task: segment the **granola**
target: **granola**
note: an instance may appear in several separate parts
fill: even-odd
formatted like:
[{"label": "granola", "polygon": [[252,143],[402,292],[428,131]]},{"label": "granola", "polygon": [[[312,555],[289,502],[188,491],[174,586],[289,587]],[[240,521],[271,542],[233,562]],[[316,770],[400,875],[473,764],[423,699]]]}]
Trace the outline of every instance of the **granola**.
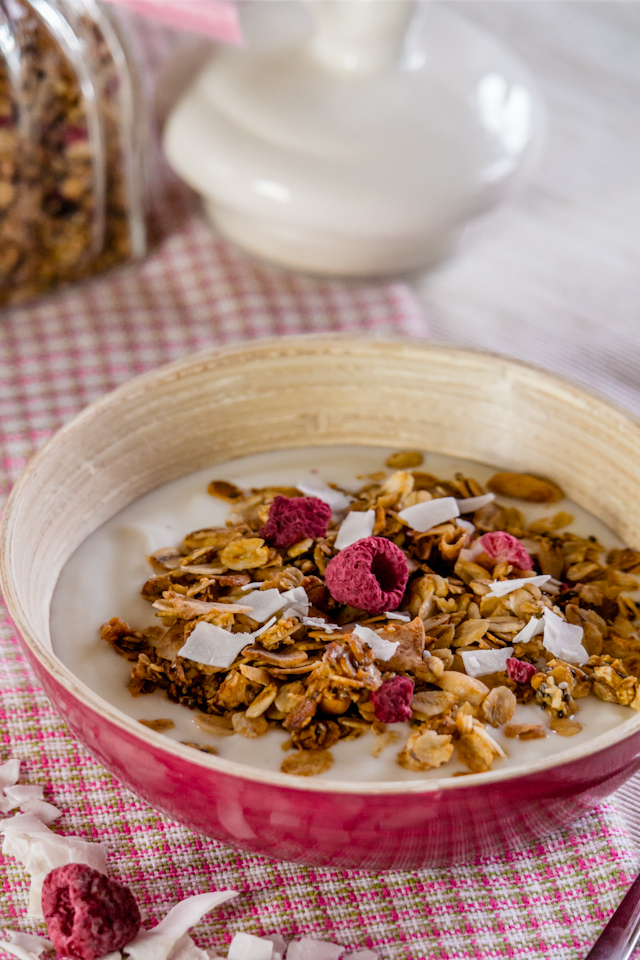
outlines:
[{"label": "granola", "polygon": [[[287,733],[282,771],[308,777],[331,769],[331,749],[340,741],[375,733],[374,757],[398,740],[398,765],[419,772],[442,768],[455,759],[473,774],[487,771],[507,756],[500,742],[578,735],[580,700],[589,696],[640,711],[640,639],[637,631],[638,607],[630,593],[637,589],[640,555],[628,549],[605,552],[597,540],[567,530],[573,519],[565,512],[528,522],[518,508],[501,502],[472,478],[458,474],[445,480],[406,466],[422,464],[417,455],[406,451],[387,460],[404,468],[372,474],[355,495],[321,483],[296,489],[271,486],[243,491],[221,479],[210,482],[209,493],[231,504],[226,526],[193,531],[178,545],[156,550],[148,559],[154,572],[141,589],[163,626],[136,630],[115,616],[102,626],[102,638],[133,664],[128,688],[134,697],[162,689],[170,700],[194,710],[199,728],[208,735],[258,738],[274,727]],[[562,493],[555,483],[537,477],[501,473],[487,483],[525,501],[556,502]],[[521,704],[538,705],[541,723],[519,723],[514,715]],[[146,721],[151,729],[162,730],[167,721]],[[352,542],[343,530],[363,534]]]}]

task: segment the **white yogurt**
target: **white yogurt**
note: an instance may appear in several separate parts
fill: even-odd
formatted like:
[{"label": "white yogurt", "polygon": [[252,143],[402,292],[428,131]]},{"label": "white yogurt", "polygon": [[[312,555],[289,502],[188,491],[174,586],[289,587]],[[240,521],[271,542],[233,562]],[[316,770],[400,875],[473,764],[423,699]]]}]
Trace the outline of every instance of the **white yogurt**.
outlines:
[{"label": "white yogurt", "polygon": [[[253,741],[236,735],[224,738],[206,734],[196,724],[192,710],[169,701],[163,690],[133,698],[126,687],[132,665],[99,638],[100,625],[116,615],[136,628],[158,623],[151,605],[138,594],[143,583],[153,574],[145,557],[161,547],[177,545],[188,532],[204,527],[224,525],[230,505],[207,494],[207,484],[213,479],[225,479],[244,489],[272,484],[292,486],[304,477],[333,482],[354,492],[365,482],[357,478],[382,469],[392,449],[329,447],[259,454],[209,468],[164,486],[130,505],[96,531],[79,548],[63,569],[51,605],[51,635],[55,653],[89,688],[134,719],[170,718],[176,724],[165,736],[215,747],[219,756],[264,769],[279,770],[285,755],[280,747],[289,735],[276,729]],[[517,705],[513,723],[543,723],[547,733],[546,739],[522,741],[505,738],[501,730],[490,730],[507,754],[506,760],[496,761],[493,769],[532,761],[572,748],[634,716],[632,710],[589,697],[580,700],[578,718],[585,728],[573,738],[562,738],[547,728],[547,715],[536,705]],[[466,769],[456,761],[422,774],[401,768],[395,760],[408,735],[408,725],[396,724],[400,738],[377,758],[372,757],[373,733],[352,741],[341,741],[331,749],[335,764],[323,777],[330,779],[373,781],[417,780],[442,776]],[[575,517],[570,529],[581,535],[594,535],[607,550],[623,544],[597,519],[568,500],[550,505],[525,504],[500,498],[501,502],[517,505],[530,521],[564,509]],[[426,452],[421,469],[446,479],[459,471],[484,483],[497,468]]]}]

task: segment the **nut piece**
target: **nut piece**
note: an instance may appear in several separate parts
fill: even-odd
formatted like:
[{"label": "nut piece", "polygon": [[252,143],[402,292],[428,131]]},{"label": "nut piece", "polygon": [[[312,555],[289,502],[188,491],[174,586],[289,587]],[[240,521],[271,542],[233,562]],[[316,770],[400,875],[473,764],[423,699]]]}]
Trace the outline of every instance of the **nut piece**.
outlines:
[{"label": "nut piece", "polygon": [[491,477],[487,484],[488,489],[496,494],[535,503],[551,503],[556,502],[564,498],[564,492],[552,481],[524,473],[500,472]]},{"label": "nut piece", "polygon": [[333,758],[331,754],[328,750],[300,750],[284,759],[281,765],[281,771],[287,773],[298,776],[313,776],[328,771],[333,763]]}]

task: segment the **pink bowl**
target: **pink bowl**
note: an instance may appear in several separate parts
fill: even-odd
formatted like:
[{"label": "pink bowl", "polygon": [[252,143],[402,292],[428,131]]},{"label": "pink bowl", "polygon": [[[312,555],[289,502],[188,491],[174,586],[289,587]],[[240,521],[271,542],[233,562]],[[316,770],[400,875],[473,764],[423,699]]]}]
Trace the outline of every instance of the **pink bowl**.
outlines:
[{"label": "pink bowl", "polygon": [[[538,762],[464,777],[411,782],[363,783],[298,778],[260,770],[197,752],[139,725],[84,686],[51,652],[48,627],[50,598],[63,564],[88,534],[132,500],[158,485],[211,463],[263,449],[343,442],[431,449],[555,476],[572,498],[602,518],[631,545],[640,543],[640,427],[631,417],[574,386],[523,365],[488,355],[411,343],[321,337],[272,340],[191,358],[131,381],[91,407],[60,431],[30,463],[12,493],[2,520],[0,570],[7,604],[25,651],[46,692],[74,734],[120,780],[155,807],[197,831],[249,851],[303,863],[378,870],[449,864],[540,837],[594,806],[640,768],[640,717],[636,716],[588,742]],[[598,462],[598,477],[586,466]],[[265,414],[256,427],[256,410]]]}]

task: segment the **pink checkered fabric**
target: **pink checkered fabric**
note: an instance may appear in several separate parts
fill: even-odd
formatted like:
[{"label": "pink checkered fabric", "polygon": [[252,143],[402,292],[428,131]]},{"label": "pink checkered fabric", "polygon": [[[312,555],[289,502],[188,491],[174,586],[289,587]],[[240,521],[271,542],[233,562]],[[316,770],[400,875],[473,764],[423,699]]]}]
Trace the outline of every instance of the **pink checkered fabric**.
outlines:
[{"label": "pink checkered fabric", "polygon": [[[567,830],[553,834],[534,846],[451,869],[373,875],[283,864],[242,853],[196,835],[159,814],[118,784],[69,734],[35,680],[6,617],[0,624],[0,761],[15,755],[24,761],[22,781],[44,784],[46,797],[65,812],[55,829],[107,843],[110,873],[131,885],[151,925],[180,897],[214,888],[233,887],[242,895],[198,926],[195,940],[224,954],[232,935],[239,930],[260,934],[279,931],[288,939],[307,934],[353,947],[376,949],[384,960],[457,960],[499,958],[574,960],[583,957],[622,895],[636,866],[627,834],[616,809],[606,803]],[[429,328],[409,288],[401,283],[342,283],[302,277],[251,260],[215,237],[194,211],[193,200],[168,178],[155,212],[163,238],[148,259],[27,307],[6,311],[0,319],[0,493],[4,496],[35,449],[83,407],[130,377],[188,353],[236,340],[272,335],[326,331],[365,331],[427,336]],[[36,932],[43,929],[24,920],[28,882],[24,870],[12,860],[3,859],[0,889],[0,926]]]}]

